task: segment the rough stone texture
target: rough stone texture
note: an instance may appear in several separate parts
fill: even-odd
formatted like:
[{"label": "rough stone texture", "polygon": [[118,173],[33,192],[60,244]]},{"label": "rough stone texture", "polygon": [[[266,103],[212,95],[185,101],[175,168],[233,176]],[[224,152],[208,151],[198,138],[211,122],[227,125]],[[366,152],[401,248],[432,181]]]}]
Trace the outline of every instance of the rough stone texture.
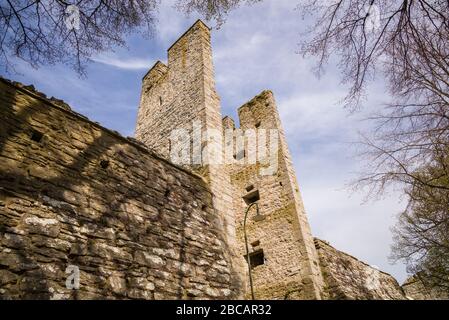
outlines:
[{"label": "rough stone texture", "polygon": [[329,295],[329,299],[339,299],[376,300],[402,300],[406,298],[402,289],[397,282],[392,276],[373,267],[343,252],[337,250],[324,241],[315,238],[315,245],[319,255],[321,268],[326,284],[326,289]]},{"label": "rough stone texture", "polygon": [[[215,89],[215,84],[210,39],[210,30],[203,22],[198,21],[185,32],[168,50],[168,62],[167,66],[158,61],[143,79],[141,97],[136,128],[136,138],[144,143],[167,159],[170,159],[170,140],[173,129],[184,129],[194,135],[193,122],[198,123],[203,134],[202,139],[197,145],[193,145],[192,149],[199,148],[202,153],[202,164],[206,163],[210,156],[209,152],[213,152],[212,148],[208,148],[209,142],[208,137],[204,135],[204,130],[215,129],[222,133],[222,126],[219,97]],[[243,259],[236,253],[235,216],[235,211],[233,207],[233,191],[227,167],[220,164],[186,166],[189,170],[193,170],[205,178],[213,195],[213,207],[221,217],[222,225],[230,251],[235,269],[243,270]],[[196,160],[192,159],[192,163],[196,164]]]},{"label": "rough stone texture", "polygon": [[419,274],[418,274],[411,277],[406,280],[402,287],[408,299],[417,300],[449,300],[449,292],[444,290],[441,288],[435,288],[437,287],[430,288],[421,280]]},{"label": "rough stone texture", "polygon": [[[209,28],[199,20],[168,49],[168,65],[158,62],[144,75],[135,138],[125,138],[92,122],[71,110],[67,104],[55,98],[47,98],[32,87],[0,79],[0,298],[91,299],[95,298],[164,299],[194,298],[209,299],[226,299],[250,297],[242,225],[246,205],[243,198],[248,192],[259,191],[260,212],[266,219],[257,223],[248,218],[247,231],[251,253],[263,251],[264,259],[253,271],[256,298],[275,299],[406,299],[405,294],[394,278],[312,237],[285,137],[272,93],[266,90],[238,109],[240,129],[230,117],[221,118],[219,97],[215,89]],[[278,129],[277,167],[273,175],[261,175],[260,169],[267,169],[264,163],[248,164],[247,160],[254,155],[247,149],[226,151],[226,143],[222,155],[232,163],[178,166],[169,162],[171,150],[170,138],[172,130],[183,128],[195,135],[194,120],[205,129],[216,129],[236,140],[242,129]],[[439,293],[427,291],[414,277],[403,286],[408,298],[425,299],[440,297]],[[65,288],[68,265],[78,266],[81,272],[79,291]],[[210,158],[214,151],[209,148],[209,136],[198,143],[192,142],[192,149],[200,150],[204,161]]]},{"label": "rough stone texture", "polygon": [[[238,109],[240,128],[236,128],[234,120],[229,117],[221,118],[219,97],[215,89],[210,36],[210,29],[199,20],[168,49],[168,63],[157,62],[143,78],[142,91],[136,130],[136,138],[167,159],[171,158],[170,138],[173,130],[182,128],[195,135],[194,121],[198,122],[203,130],[211,128],[222,130],[225,138],[229,131],[234,140],[246,129],[277,129],[279,134],[278,166],[273,175],[261,175],[259,170],[265,166],[261,163],[248,165],[247,160],[251,155],[246,141],[243,150],[231,150],[231,159],[226,151],[226,139],[222,140],[225,164],[197,166],[194,158],[189,158],[194,164],[185,166],[204,177],[213,193],[213,205],[222,218],[223,227],[233,260],[233,267],[241,273],[244,297],[249,297],[249,289],[243,233],[243,215],[247,205],[243,200],[249,186],[260,193],[260,211],[267,219],[256,223],[248,219],[247,232],[251,251],[264,250],[264,263],[252,269],[256,298],[281,299],[325,299],[330,297],[321,271],[320,263],[303,205],[290,154],[272,93],[266,90]],[[190,142],[192,154],[199,147],[203,153],[203,162],[208,156],[208,140],[203,138],[200,145]]]},{"label": "rough stone texture", "polygon": [[[250,242],[262,239],[262,246],[268,263],[253,270],[258,298],[289,298],[318,299],[322,298],[323,281],[319,268],[318,259],[298,188],[291,160],[272,93],[266,91],[238,110],[242,129],[254,128],[255,122],[262,122],[261,128],[280,130],[279,163],[278,172],[271,176],[260,177],[258,173],[259,165],[250,166],[211,164],[198,167],[192,166],[188,167],[202,175],[208,183],[214,195],[214,206],[223,218],[223,226],[226,231],[228,243],[232,248],[236,248],[235,264],[243,273],[244,255],[242,228],[242,214],[246,208],[242,198],[244,190],[250,183],[256,184],[262,196],[261,203],[262,212],[270,218],[256,227],[249,224]],[[170,158],[170,139],[172,130],[183,128],[192,133],[192,121],[198,121],[203,129],[216,128],[221,133],[224,128],[235,127],[232,119],[227,117],[222,121],[218,96],[215,89],[210,40],[210,30],[199,20],[179,39],[168,49],[168,66],[158,61],[143,79],[142,92],[136,131],[137,138],[168,159]],[[207,146],[208,141],[203,138],[202,149]],[[248,283],[244,283],[247,297],[249,292]],[[284,181],[284,187],[279,186],[280,181]]]},{"label": "rough stone texture", "polygon": [[[70,299],[115,298],[128,299],[232,298],[238,295],[239,291],[221,224],[221,217],[215,213],[209,188],[201,177],[186,171],[160,158],[135,141],[124,138],[73,112],[60,101],[46,99],[44,95],[31,91],[33,87],[25,87],[0,79],[0,298],[7,299],[21,298]],[[65,285],[67,275],[65,271],[69,264],[80,268],[80,290],[68,290]]]},{"label": "rough stone texture", "polygon": [[[265,128],[266,145],[269,146],[270,129],[277,130],[279,141],[276,159],[278,164],[273,174],[261,175],[261,169],[266,169],[270,164],[259,163],[249,165],[250,151],[246,144],[244,157],[230,167],[231,179],[235,189],[234,198],[234,206],[236,210],[237,231],[239,242],[239,249],[241,256],[245,256],[245,250],[243,232],[243,215],[245,211],[246,205],[242,197],[258,189],[260,197],[259,204],[260,212],[267,218],[260,222],[255,222],[248,218],[246,229],[249,243],[257,243],[256,247],[250,244],[250,251],[264,250],[265,264],[256,267],[252,270],[254,280],[255,294],[257,298],[291,299],[325,299],[324,284],[320,270],[318,256],[315,249],[313,239],[305,212],[291,159],[273,95],[271,91],[265,91],[238,109],[240,129],[235,131],[235,136],[240,135],[248,129],[260,130]],[[235,128],[234,121],[228,117],[224,117],[223,121],[225,128]],[[254,207],[248,216],[250,217],[256,213]],[[240,150],[235,150],[238,155]]]}]

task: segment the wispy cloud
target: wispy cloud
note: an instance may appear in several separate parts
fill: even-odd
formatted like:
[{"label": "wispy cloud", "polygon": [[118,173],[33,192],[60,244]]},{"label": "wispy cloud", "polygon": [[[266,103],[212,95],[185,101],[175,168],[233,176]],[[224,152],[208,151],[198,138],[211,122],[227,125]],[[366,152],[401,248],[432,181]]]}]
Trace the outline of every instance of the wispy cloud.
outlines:
[{"label": "wispy cloud", "polygon": [[130,70],[144,70],[150,68],[154,62],[148,59],[131,58],[125,59],[121,59],[104,55],[92,58],[93,61],[100,63],[117,68],[121,69]]}]

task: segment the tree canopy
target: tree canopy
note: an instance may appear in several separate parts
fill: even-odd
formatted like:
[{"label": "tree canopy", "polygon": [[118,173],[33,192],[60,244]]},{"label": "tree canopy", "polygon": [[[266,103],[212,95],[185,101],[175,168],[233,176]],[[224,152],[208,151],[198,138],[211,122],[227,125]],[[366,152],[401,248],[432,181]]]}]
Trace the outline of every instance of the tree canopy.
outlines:
[{"label": "tree canopy", "polygon": [[[159,0],[136,0],[126,1],[112,0],[74,1],[52,0],[1,0],[0,5],[0,66],[8,72],[13,66],[11,57],[17,57],[29,63],[35,68],[46,64],[63,63],[70,65],[80,74],[84,73],[85,64],[92,55],[109,50],[115,46],[125,46],[125,36],[132,32],[140,32],[148,36],[153,34],[158,12]],[[223,22],[228,11],[239,5],[240,0],[177,0],[176,7],[183,13],[197,12],[208,19],[215,19],[219,25]],[[254,2],[258,0],[248,0],[244,2]]]}]

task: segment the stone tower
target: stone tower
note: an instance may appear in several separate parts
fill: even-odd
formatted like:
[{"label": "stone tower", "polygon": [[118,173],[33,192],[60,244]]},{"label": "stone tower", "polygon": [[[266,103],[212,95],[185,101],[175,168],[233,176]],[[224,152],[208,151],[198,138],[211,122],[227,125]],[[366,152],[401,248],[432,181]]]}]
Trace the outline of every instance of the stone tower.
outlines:
[{"label": "stone tower", "polygon": [[[198,165],[198,161],[205,164],[214,152],[210,142],[214,137],[208,137],[205,131],[211,129],[222,134],[222,118],[220,110],[220,100],[215,88],[214,72],[212,58],[210,35],[210,30],[202,21],[198,20],[168,49],[168,61],[167,66],[159,61],[147,72],[143,79],[142,89],[135,136],[139,140],[167,159],[171,159],[171,138],[174,131],[184,129],[192,140],[191,148],[192,154],[200,154],[200,158],[188,155],[190,164],[184,165],[202,176],[209,185],[212,193],[215,212],[219,215],[222,227],[227,238],[227,242],[235,263],[234,269],[243,269],[242,258],[236,256],[237,248],[236,239],[235,212],[233,208],[233,192],[228,169],[219,163],[212,163],[205,165]],[[241,288],[240,278],[244,278],[239,271],[235,286]],[[201,139],[193,139],[199,135]]]},{"label": "stone tower", "polygon": [[[300,194],[291,158],[272,92],[264,91],[238,109],[240,128],[234,136],[242,135],[252,130],[257,131],[265,128],[265,144],[269,145],[271,137],[270,131],[276,133],[278,140],[277,151],[274,155],[277,159],[273,172],[265,175],[262,170],[267,167],[273,166],[273,159],[265,164],[260,162],[252,164],[248,161],[251,156],[251,152],[246,143],[244,153],[237,149],[235,153],[243,155],[243,160],[236,157],[241,163],[230,166],[231,181],[234,187],[234,206],[237,210],[236,215],[238,241],[240,254],[245,255],[243,231],[243,215],[246,205],[245,200],[256,194],[260,197],[259,204],[260,212],[266,219],[257,223],[248,218],[246,229],[250,250],[251,263],[253,264],[253,272],[255,296],[262,299],[324,299],[323,293],[324,281],[320,271],[319,260]],[[235,129],[234,121],[226,116],[223,121],[225,127]],[[264,143],[260,138],[257,134],[258,144]]]},{"label": "stone tower", "polygon": [[[248,222],[247,230],[251,251],[250,255],[256,298],[301,299],[323,299],[323,280],[320,270],[318,258],[302,203],[292,163],[272,93],[266,90],[239,109],[240,129],[235,129],[234,121],[228,117],[221,119],[220,102],[215,86],[209,28],[202,21],[196,21],[168,50],[168,65],[159,61],[144,75],[135,137],[164,157],[173,160],[172,146],[173,132],[181,129],[188,133],[188,164],[183,164],[202,176],[208,184],[213,195],[214,207],[227,237],[227,242],[234,259],[234,268],[241,277],[236,277],[235,286],[243,289],[242,293],[248,298],[249,292],[246,270],[242,223],[247,198],[256,193],[260,196],[259,202],[261,213],[267,218],[261,222]],[[238,150],[232,146],[233,157],[226,153],[226,143],[230,141],[223,138],[230,132],[234,142],[241,129],[274,129],[279,141],[276,156],[276,169],[271,175],[260,175],[261,163],[245,164],[245,158],[251,156],[248,150]],[[202,130],[215,129],[221,133],[219,139],[225,148],[218,150],[225,160],[231,158],[231,163],[206,162],[217,150],[207,147],[218,137],[204,133],[201,140],[195,139],[199,123]],[[200,165],[195,153],[198,149],[203,161]]]}]

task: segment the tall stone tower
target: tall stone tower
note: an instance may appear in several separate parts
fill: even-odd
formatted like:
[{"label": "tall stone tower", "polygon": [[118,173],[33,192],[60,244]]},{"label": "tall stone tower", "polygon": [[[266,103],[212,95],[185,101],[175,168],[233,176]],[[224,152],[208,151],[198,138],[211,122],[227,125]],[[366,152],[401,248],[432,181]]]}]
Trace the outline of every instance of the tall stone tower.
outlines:
[{"label": "tall stone tower", "polygon": [[[198,20],[168,49],[168,64],[166,65],[159,61],[150,69],[143,79],[142,89],[135,136],[141,141],[167,159],[171,159],[171,138],[174,131],[184,129],[188,132],[193,141],[191,146],[192,154],[200,154],[202,164],[207,163],[214,151],[210,146],[210,138],[204,132],[211,129],[222,134],[222,118],[220,110],[220,99],[215,89],[215,85],[210,38],[210,30],[202,21]],[[235,213],[233,206],[233,189],[227,167],[211,161],[206,165],[198,165],[198,160],[192,155],[189,160],[193,164],[185,166],[202,176],[208,183],[213,194],[214,208],[226,236],[227,243],[235,264],[234,269],[243,269],[242,258],[236,256],[237,250],[236,238]],[[244,279],[243,275],[239,272],[235,282],[236,288],[241,288],[240,278]],[[200,141],[192,139],[197,135],[202,136]]]},{"label": "tall stone tower", "polygon": [[[260,213],[266,218],[258,222],[247,219],[246,233],[248,238],[254,283],[255,297],[263,299],[323,299],[324,282],[320,269],[319,260],[305,212],[285,136],[272,92],[264,91],[238,109],[240,128],[235,136],[243,134],[249,130],[265,129],[265,144],[269,145],[270,132],[274,131],[278,135],[277,152],[275,153],[276,163],[262,163],[250,164],[251,152],[245,144],[245,151],[236,150],[236,155],[243,154],[243,159],[236,158],[241,162],[230,166],[231,181],[234,187],[234,206],[236,210],[237,231],[240,255],[245,255],[243,223],[243,215],[246,205],[245,200],[257,194]],[[228,117],[224,117],[223,121],[225,128],[235,128],[234,121]],[[275,164],[274,171],[269,174],[264,174],[262,170]],[[258,144],[264,143],[257,134]]]},{"label": "tall stone tower", "polygon": [[[187,167],[205,178],[213,195],[214,208],[227,238],[227,243],[234,259],[234,268],[240,275],[235,282],[235,290],[240,287],[244,296],[249,297],[249,288],[243,236],[243,215],[249,198],[256,194],[260,197],[259,204],[261,213],[267,218],[260,222],[248,222],[246,231],[251,249],[250,255],[256,298],[297,299],[323,299],[323,280],[320,270],[318,258],[302,203],[292,163],[272,93],[266,90],[239,109],[240,129],[274,129],[279,139],[276,156],[276,170],[270,175],[260,175],[261,164],[244,164],[239,160],[252,156],[245,150],[232,149],[235,162],[223,164],[206,162],[210,155],[218,151],[208,147],[211,141],[209,136],[194,140],[196,134],[195,123],[200,124],[203,129],[215,129],[221,133],[228,129],[223,136],[230,132],[234,140],[237,136],[234,121],[228,117],[222,118],[220,110],[220,101],[215,89],[214,76],[209,28],[202,21],[196,21],[168,50],[168,65],[159,61],[144,75],[135,137],[166,158],[171,160],[172,150],[171,142],[173,132],[182,129],[189,133],[189,159],[191,163]],[[199,149],[204,163],[196,163],[195,153]],[[229,140],[219,137],[220,143],[225,139],[224,147]],[[226,154],[225,147],[217,152]]]}]

